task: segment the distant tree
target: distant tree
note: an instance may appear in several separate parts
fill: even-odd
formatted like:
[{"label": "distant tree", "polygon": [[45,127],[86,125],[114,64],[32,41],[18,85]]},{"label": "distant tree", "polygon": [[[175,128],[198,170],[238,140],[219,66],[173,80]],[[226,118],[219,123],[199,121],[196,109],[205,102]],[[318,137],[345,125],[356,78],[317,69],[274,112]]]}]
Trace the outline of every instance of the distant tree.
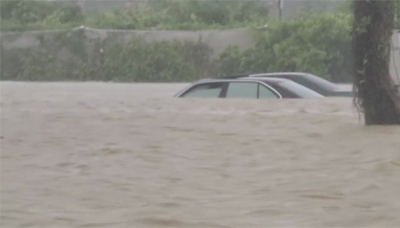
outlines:
[{"label": "distant tree", "polygon": [[353,39],[354,63],[353,76],[354,74],[354,90],[355,92],[354,103],[360,112],[364,113],[365,121],[365,125],[393,125],[400,124],[400,95],[392,80],[389,72],[390,54],[390,42],[393,30],[395,26],[395,1],[370,0],[353,0],[353,8],[354,18],[352,30]]}]

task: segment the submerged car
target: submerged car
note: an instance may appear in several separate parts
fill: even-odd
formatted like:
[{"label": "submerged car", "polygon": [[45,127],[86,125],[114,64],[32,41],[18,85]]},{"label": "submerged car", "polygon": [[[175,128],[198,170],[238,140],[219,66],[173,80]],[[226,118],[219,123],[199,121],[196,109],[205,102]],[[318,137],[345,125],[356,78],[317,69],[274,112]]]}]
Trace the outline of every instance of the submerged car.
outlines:
[{"label": "submerged car", "polygon": [[175,95],[175,98],[217,98],[260,99],[274,99],[297,98],[323,98],[324,96],[297,83],[290,80],[274,78],[267,78],[255,77],[253,78],[247,77],[245,78],[232,78],[210,79],[204,79],[195,82]]},{"label": "submerged car", "polygon": [[315,75],[309,73],[297,72],[277,72],[275,73],[268,73],[252,74],[236,76],[227,76],[232,78],[245,77],[260,77],[279,78],[291,80],[316,92],[324,96],[329,97],[353,97],[353,92],[348,89],[344,89],[337,85],[329,81]]}]

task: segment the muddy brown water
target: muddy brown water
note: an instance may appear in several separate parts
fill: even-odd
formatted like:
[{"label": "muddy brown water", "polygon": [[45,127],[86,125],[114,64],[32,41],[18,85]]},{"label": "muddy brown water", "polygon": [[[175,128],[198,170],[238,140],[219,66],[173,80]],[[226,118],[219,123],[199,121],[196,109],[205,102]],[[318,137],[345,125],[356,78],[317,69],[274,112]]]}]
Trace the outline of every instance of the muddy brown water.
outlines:
[{"label": "muddy brown water", "polygon": [[400,127],[365,127],[351,105],[351,98],[334,98],[303,100],[268,100],[172,99],[173,95],[187,84],[122,84],[100,83],[25,83],[1,82],[1,227],[307,227],[400,227]]}]

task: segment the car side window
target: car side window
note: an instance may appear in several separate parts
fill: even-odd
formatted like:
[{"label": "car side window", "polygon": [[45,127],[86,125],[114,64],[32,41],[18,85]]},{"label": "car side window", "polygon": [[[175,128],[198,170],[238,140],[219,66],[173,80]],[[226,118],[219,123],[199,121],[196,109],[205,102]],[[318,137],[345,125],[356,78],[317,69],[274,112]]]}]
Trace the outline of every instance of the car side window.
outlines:
[{"label": "car side window", "polygon": [[223,89],[223,83],[219,83],[215,82],[217,83],[209,83],[197,85],[192,88],[187,92],[183,95],[183,97],[200,98],[218,98],[220,95]]},{"label": "car side window", "polygon": [[259,87],[258,90],[259,99],[277,99],[279,98],[277,94],[275,93],[270,89],[261,84],[258,84]]},{"label": "car side window", "polygon": [[227,89],[226,98],[240,98],[253,99],[257,99],[257,91],[258,83],[254,82],[230,82]]}]

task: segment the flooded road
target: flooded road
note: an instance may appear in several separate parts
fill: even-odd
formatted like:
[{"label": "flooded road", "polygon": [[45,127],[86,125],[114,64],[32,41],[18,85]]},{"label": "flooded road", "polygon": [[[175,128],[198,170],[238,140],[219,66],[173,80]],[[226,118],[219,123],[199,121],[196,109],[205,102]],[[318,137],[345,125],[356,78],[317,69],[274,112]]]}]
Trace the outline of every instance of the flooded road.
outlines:
[{"label": "flooded road", "polygon": [[99,83],[20,83],[2,82],[1,89],[1,227],[10,227],[306,227],[400,227],[400,127],[365,127],[351,105],[351,98],[332,98],[309,100],[252,100],[172,99],[173,95],[187,84],[121,84]]}]

